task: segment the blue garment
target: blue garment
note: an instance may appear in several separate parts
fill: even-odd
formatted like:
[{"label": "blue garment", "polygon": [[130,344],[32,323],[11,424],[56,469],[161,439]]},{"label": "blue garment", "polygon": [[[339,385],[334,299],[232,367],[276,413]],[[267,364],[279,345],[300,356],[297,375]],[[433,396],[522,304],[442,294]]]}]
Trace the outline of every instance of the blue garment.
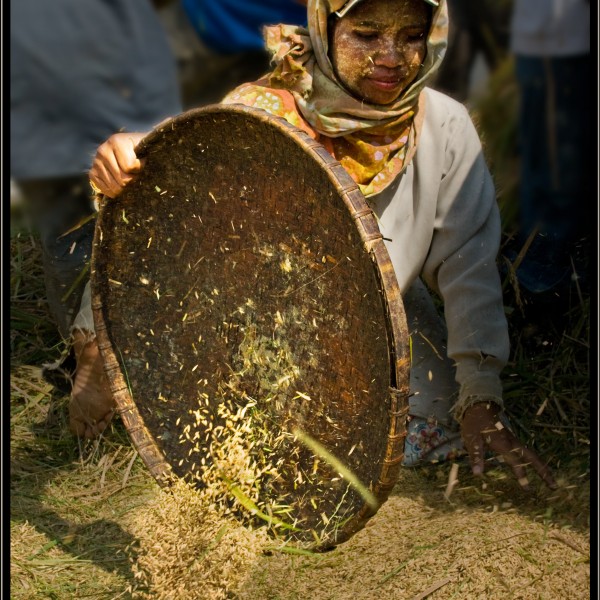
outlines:
[{"label": "blue garment", "polygon": [[521,107],[519,119],[519,138],[521,158],[520,223],[519,241],[522,245],[536,225],[539,231],[517,273],[521,284],[531,292],[542,292],[550,289],[566,279],[572,269],[570,257],[573,243],[591,232],[595,196],[590,189],[591,157],[591,131],[589,83],[591,79],[591,62],[588,54],[578,56],[544,57],[516,56],[516,73],[521,95]]},{"label": "blue garment", "polygon": [[11,178],[24,180],[81,175],[89,169],[97,147],[112,134],[122,129],[129,131],[148,131],[166,117],[181,112],[176,65],[166,34],[149,0],[13,0],[10,7]]},{"label": "blue garment", "polygon": [[260,50],[264,48],[262,26],[283,23],[295,25],[305,25],[307,21],[307,9],[296,0],[183,0],[183,6],[193,26],[204,43],[215,51],[225,54],[235,53],[250,50]]},{"label": "blue garment", "polygon": [[593,172],[590,157],[593,152],[590,142],[593,125],[590,110],[591,83],[594,79],[590,54],[590,3],[586,0],[515,0],[511,23],[511,49],[515,57],[515,73],[520,92],[519,135],[521,166],[519,207],[520,211],[519,233],[514,247],[506,256],[511,260],[520,252],[534,228],[538,230],[517,272],[520,285],[538,297],[535,302],[540,303],[540,294],[566,297],[574,276],[581,284],[588,267],[589,257],[588,245],[593,237],[596,207],[596,194],[591,190],[590,179]]}]

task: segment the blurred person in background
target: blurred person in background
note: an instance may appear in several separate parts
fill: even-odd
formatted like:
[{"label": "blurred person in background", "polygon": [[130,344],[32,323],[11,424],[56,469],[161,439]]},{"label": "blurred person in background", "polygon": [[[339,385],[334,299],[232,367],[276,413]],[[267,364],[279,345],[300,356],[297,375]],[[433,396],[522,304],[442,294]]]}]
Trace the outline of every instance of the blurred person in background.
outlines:
[{"label": "blurred person in background", "polygon": [[269,70],[270,56],[264,47],[262,26],[286,22],[306,24],[306,0],[166,0],[165,5],[159,12],[162,21],[168,31],[173,50],[178,59],[184,109],[218,102],[232,89],[246,81],[257,79]]},{"label": "blurred person in background", "polygon": [[528,294],[530,303],[537,306],[548,304],[565,307],[570,284],[584,285],[589,257],[587,249],[594,219],[593,196],[589,185],[590,161],[590,82],[592,78],[590,67],[590,0],[515,0],[511,26],[511,49],[515,56],[515,70],[520,93],[520,109],[518,126],[520,161],[519,231],[513,246],[507,253],[508,258],[514,260],[523,248],[527,250],[516,272],[520,287]]},{"label": "blurred person in background", "polygon": [[447,52],[433,87],[461,102],[467,102],[472,85],[471,80],[476,59],[480,53],[488,71],[493,72],[508,55],[509,31],[509,23],[512,0],[448,0],[450,24]]},{"label": "blurred person in background", "polygon": [[45,375],[65,391],[71,390],[70,427],[78,435],[93,434],[79,406],[83,397],[87,406],[96,404],[94,433],[99,432],[113,413],[106,403],[108,387],[93,330],[91,311],[79,311],[85,284],[94,228],[92,196],[87,174],[98,144],[116,130],[129,131],[152,128],[167,116],[181,111],[176,66],[163,28],[151,0],[14,0],[10,7],[10,165],[11,181],[17,184],[31,225],[39,234],[42,251],[47,300],[61,336],[68,341],[72,351],[69,358],[45,369]]}]

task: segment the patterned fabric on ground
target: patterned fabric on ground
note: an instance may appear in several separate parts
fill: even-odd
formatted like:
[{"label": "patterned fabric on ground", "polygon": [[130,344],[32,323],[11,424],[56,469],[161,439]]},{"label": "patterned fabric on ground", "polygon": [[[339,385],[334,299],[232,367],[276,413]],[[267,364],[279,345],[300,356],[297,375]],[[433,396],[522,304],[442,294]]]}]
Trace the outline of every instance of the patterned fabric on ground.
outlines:
[{"label": "patterned fabric on ground", "polygon": [[418,466],[428,463],[437,463],[455,459],[466,455],[460,433],[440,423],[433,417],[426,419],[419,417],[410,416],[407,425],[407,433],[404,450],[405,454],[402,465],[407,467]]}]

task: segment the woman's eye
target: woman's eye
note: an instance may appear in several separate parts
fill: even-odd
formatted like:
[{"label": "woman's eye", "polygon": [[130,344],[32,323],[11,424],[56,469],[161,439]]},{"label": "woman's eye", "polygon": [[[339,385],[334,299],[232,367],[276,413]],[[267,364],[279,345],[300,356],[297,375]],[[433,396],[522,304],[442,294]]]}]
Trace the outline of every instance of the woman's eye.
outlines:
[{"label": "woman's eye", "polygon": [[376,38],[378,34],[376,31],[368,30],[357,30],[359,31],[355,31],[355,35],[360,38],[365,39],[374,39]]},{"label": "woman's eye", "polygon": [[413,33],[408,35],[407,38],[409,42],[417,42],[423,40],[425,36],[425,32],[419,32],[417,33]]}]

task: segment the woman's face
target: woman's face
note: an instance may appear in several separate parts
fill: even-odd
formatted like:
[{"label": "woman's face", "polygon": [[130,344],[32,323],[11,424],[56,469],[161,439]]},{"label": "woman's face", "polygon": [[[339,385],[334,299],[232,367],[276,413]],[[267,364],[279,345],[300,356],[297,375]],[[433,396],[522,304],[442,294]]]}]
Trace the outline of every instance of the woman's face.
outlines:
[{"label": "woman's face", "polygon": [[331,35],[331,59],[337,75],[345,87],[354,95],[369,103],[384,105],[394,102],[416,77],[426,55],[426,42],[430,21],[430,6],[422,0],[364,0],[342,18],[335,21]]}]

